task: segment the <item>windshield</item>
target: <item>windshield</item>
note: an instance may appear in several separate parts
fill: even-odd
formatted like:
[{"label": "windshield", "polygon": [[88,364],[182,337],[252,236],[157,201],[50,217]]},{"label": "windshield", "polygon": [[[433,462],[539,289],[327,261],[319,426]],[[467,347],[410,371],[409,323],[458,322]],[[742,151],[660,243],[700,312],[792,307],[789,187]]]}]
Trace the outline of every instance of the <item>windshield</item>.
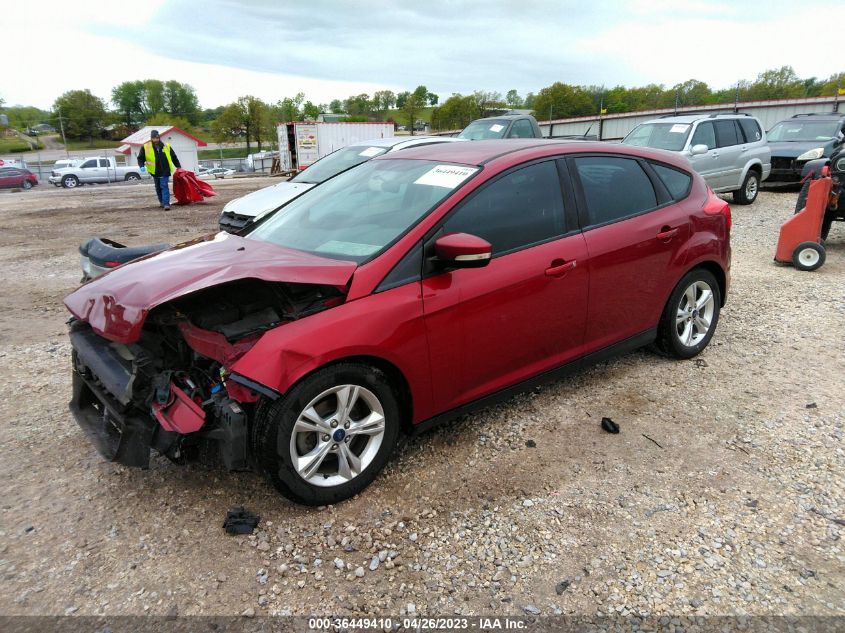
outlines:
[{"label": "windshield", "polygon": [[290,182],[319,184],[350,168],[365,162],[379,155],[386,153],[389,148],[363,145],[357,145],[340,149],[322,158],[294,177]]},{"label": "windshield", "polygon": [[776,142],[793,142],[826,141],[831,140],[839,130],[840,123],[836,121],[805,121],[790,120],[777,123],[768,133],[768,140]]},{"label": "windshield", "polygon": [[321,185],[311,189],[289,203],[283,213],[277,213],[256,227],[247,237],[326,257],[361,263],[370,258],[403,234],[477,171],[476,167],[442,164],[431,161],[393,159],[373,161],[343,173]]},{"label": "windshield", "polygon": [[472,140],[478,140],[497,139],[504,138],[508,125],[508,120],[497,120],[481,120],[470,123],[456,138]]},{"label": "windshield", "polygon": [[648,123],[639,125],[621,141],[626,144],[680,152],[685,146],[691,127],[690,123]]}]

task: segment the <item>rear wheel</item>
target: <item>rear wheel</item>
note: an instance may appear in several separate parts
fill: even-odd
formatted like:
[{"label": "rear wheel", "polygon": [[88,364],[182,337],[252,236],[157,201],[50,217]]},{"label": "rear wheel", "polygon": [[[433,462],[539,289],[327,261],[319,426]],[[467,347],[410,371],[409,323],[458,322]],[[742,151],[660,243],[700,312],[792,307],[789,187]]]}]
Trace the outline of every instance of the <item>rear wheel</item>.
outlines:
[{"label": "rear wheel", "polygon": [[125,181],[138,181],[141,179],[139,174],[135,173],[128,173],[125,177]]},{"label": "rear wheel", "polygon": [[732,196],[735,203],[743,205],[748,205],[753,203],[758,195],[759,191],[760,177],[758,173],[754,169],[750,169],[747,174],[740,189],[733,192]]},{"label": "rear wheel", "polygon": [[820,244],[816,242],[805,242],[798,245],[793,252],[793,264],[796,269],[803,271],[814,271],[824,264],[826,257],[826,253],[824,247]]},{"label": "rear wheel", "polygon": [[713,274],[702,268],[696,268],[685,275],[674,289],[665,307],[659,324],[656,345],[660,351],[675,358],[686,359],[696,356],[708,345],[715,331],[719,318],[721,302],[720,288]]},{"label": "rear wheel", "polygon": [[385,374],[377,368],[357,363],[343,363],[322,369],[301,381],[283,397],[271,403],[266,401],[258,410],[252,432],[252,448],[261,471],[282,494],[293,501],[308,505],[324,505],[338,502],[353,496],[368,486],[385,465],[397,441],[400,425],[400,412],[396,396]]}]

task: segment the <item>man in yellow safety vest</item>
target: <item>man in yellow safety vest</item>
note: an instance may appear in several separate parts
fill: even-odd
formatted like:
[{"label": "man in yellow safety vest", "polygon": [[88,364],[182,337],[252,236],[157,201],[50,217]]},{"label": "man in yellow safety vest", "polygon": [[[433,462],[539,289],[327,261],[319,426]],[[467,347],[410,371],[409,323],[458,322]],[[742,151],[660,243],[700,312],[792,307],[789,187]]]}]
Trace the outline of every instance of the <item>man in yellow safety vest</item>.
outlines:
[{"label": "man in yellow safety vest", "polygon": [[159,132],[153,128],[150,134],[150,141],[142,146],[137,157],[139,168],[148,172],[154,181],[157,196],[161,207],[165,210],[170,210],[170,203],[169,180],[175,169],[181,167],[178,157],[169,144],[161,143]]}]

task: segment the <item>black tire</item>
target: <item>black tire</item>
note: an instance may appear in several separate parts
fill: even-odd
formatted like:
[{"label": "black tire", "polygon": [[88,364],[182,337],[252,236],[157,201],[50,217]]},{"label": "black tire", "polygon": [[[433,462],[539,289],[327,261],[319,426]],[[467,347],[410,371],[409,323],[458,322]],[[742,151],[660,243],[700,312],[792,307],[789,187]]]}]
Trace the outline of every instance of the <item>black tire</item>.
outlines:
[{"label": "black tire", "polygon": [[62,178],[61,184],[63,188],[75,188],[80,185],[79,179],[73,175],[67,175]]},{"label": "black tire", "polygon": [[31,189],[33,186],[31,182],[27,180],[24,180],[21,185],[22,189],[27,190]]},{"label": "black tire", "polygon": [[795,207],[794,214],[796,214],[802,210],[806,205],[809,189],[812,179],[807,179],[803,184],[797,198]]},{"label": "black tire", "polygon": [[[662,314],[658,327],[658,334],[655,345],[659,351],[668,356],[679,359],[689,359],[699,354],[710,342],[718,324],[721,305],[721,291],[718,283],[714,275],[705,269],[701,268],[696,268],[687,273],[678,283],[670,296]],[[712,314],[709,321],[709,325],[703,337],[687,345],[681,338],[683,334],[678,332],[679,323],[678,316],[687,303],[686,291],[694,284],[707,284],[712,294]],[[689,326],[694,331],[698,326],[691,322]],[[694,316],[690,315],[690,319],[694,319],[699,315],[696,311]],[[680,323],[686,333],[686,324]]]},{"label": "black tire", "polygon": [[749,169],[743,182],[741,188],[732,192],[733,201],[737,204],[744,205],[750,205],[755,201],[759,194],[760,182],[760,175],[755,169]]},{"label": "black tire", "polygon": [[826,255],[825,248],[820,244],[816,242],[805,242],[800,244],[794,249],[792,260],[795,268],[802,271],[813,271],[819,268],[825,263]]},{"label": "black tire", "polygon": [[[257,409],[251,435],[251,448],[259,470],[282,495],[295,502],[306,505],[328,505],[350,498],[365,489],[385,466],[397,441],[401,425],[400,412],[396,394],[385,373],[374,367],[359,363],[339,363],[322,369],[301,380],[287,394],[275,401],[263,401]],[[294,427],[302,411],[316,398],[328,390],[341,385],[353,385],[363,387],[376,397],[384,412],[384,430],[381,443],[368,465],[358,474],[344,483],[331,486],[319,486],[311,483],[301,476],[294,465],[291,446]],[[330,452],[323,463],[339,462],[338,456],[330,457]],[[328,443],[333,444],[335,440],[331,438]],[[354,441],[349,447],[354,450]]]},{"label": "black tire", "polygon": [[136,173],[127,173],[125,177],[125,181],[129,182],[130,181],[140,181],[141,179],[140,175]]}]

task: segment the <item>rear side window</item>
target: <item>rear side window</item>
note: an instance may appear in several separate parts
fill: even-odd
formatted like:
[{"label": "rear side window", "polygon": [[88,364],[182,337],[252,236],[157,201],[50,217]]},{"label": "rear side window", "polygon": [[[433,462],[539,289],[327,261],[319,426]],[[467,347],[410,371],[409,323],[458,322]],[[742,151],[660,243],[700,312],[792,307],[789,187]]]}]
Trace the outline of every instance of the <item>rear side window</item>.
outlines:
[{"label": "rear side window", "polygon": [[81,168],[85,169],[86,168],[90,168],[97,167],[97,161],[98,160],[94,159],[93,160],[89,160],[82,164]]},{"label": "rear side window", "polygon": [[520,119],[515,121],[509,134],[509,138],[534,138],[534,131],[530,122],[526,119]]},{"label": "rear side window", "polygon": [[692,179],[690,175],[685,172],[659,164],[652,163],[653,168],[667,189],[674,200],[680,200],[686,197],[690,191]]},{"label": "rear side window", "polygon": [[751,142],[760,141],[762,138],[762,134],[761,129],[757,121],[748,117],[747,119],[740,119],[739,123],[744,135],[746,142]]},{"label": "rear side window", "polygon": [[640,214],[656,207],[658,202],[651,180],[636,160],[627,158],[604,156],[575,157],[574,161],[585,199],[590,225],[604,224]]},{"label": "rear side window", "polygon": [[512,251],[562,235],[565,231],[563,204],[560,181],[554,160],[528,166],[508,174],[489,184],[454,211],[444,224],[445,233],[461,232],[475,235],[491,243],[494,255]]},{"label": "rear side window", "polygon": [[740,140],[739,141],[737,128],[733,120],[724,120],[714,122],[716,134],[717,147],[726,147],[739,144]]},{"label": "rear side window", "polygon": [[699,124],[695,131],[691,142],[691,146],[702,144],[706,145],[709,149],[714,149],[716,146],[716,138],[712,122],[707,121]]}]

